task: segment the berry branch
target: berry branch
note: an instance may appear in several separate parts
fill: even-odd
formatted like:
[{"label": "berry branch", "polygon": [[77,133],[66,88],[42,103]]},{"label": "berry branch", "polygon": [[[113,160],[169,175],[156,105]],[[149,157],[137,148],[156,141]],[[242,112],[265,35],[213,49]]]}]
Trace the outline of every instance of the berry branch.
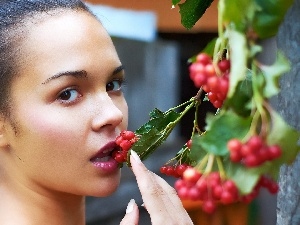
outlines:
[{"label": "berry branch", "polygon": [[[190,138],[182,147],[173,158],[160,167],[160,171],[164,174],[178,178],[174,185],[181,199],[199,200],[203,202],[202,209],[208,213],[213,213],[218,204],[231,204],[237,202],[249,203],[256,198],[261,188],[267,188],[271,194],[276,194],[279,189],[277,179],[281,165],[293,162],[300,149],[297,143],[300,137],[300,133],[286,123],[269,104],[269,99],[280,92],[278,81],[290,68],[289,62],[279,51],[275,62],[271,65],[264,65],[257,60],[257,56],[262,50],[259,40],[275,35],[284,16],[292,1],[280,0],[275,0],[271,6],[259,0],[241,0],[238,5],[235,0],[220,0],[218,7],[218,37],[210,42],[208,46],[213,46],[213,51],[208,47],[189,59],[189,76],[199,90],[193,98],[186,102],[164,112],[155,109],[150,113],[150,120],[134,132],[124,130],[115,141],[120,148],[113,153],[113,157],[122,165],[125,161],[130,167],[128,159],[130,147],[136,151],[143,160],[153,153],[167,138],[174,128],[189,110],[195,109],[195,116]],[[201,17],[202,13],[195,13],[195,9],[204,12],[212,1],[206,0],[204,4],[200,4],[201,0],[187,0],[179,5],[180,0],[172,0],[174,7],[178,4],[184,23],[190,29],[193,25],[184,22],[189,21],[195,22],[195,15]],[[208,101],[217,109],[215,114],[207,114],[205,131],[200,131],[197,118],[201,101]],[[205,99],[200,98],[205,91]],[[268,14],[272,13],[271,22]]]}]

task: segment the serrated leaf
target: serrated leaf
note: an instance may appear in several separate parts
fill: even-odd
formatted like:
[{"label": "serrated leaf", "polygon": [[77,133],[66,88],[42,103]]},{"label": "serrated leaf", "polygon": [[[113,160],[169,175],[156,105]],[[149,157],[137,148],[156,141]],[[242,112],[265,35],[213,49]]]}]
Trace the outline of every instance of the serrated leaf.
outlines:
[{"label": "serrated leaf", "polygon": [[290,66],[289,62],[282,53],[279,52],[278,55],[276,62],[273,65],[269,66],[264,65],[260,66],[263,75],[265,80],[265,86],[263,90],[263,96],[267,98],[269,98],[279,93],[280,90],[279,85],[279,77],[290,70]]},{"label": "serrated leaf", "polygon": [[248,54],[247,43],[245,35],[233,29],[229,28],[228,28],[226,32],[226,36],[227,36],[229,40],[229,44],[231,47],[230,51],[231,57],[231,65],[230,80],[229,89],[227,97],[231,98],[235,92],[237,86],[240,81],[245,80],[247,72],[247,58]]},{"label": "serrated leaf", "polygon": [[189,103],[181,113],[175,112],[173,108],[165,112],[159,111],[161,110],[155,109],[150,112],[150,120],[134,132],[138,136],[138,140],[132,147],[132,149],[137,152],[140,156],[142,160],[146,159],[149,155],[153,153],[168,137],[172,131],[184,115],[189,110],[195,106],[195,102],[192,98],[188,103]]},{"label": "serrated leaf", "polygon": [[255,1],[258,6],[259,6],[260,10],[256,12],[253,24],[253,27],[255,31],[258,35],[262,39],[271,37],[276,35],[279,27],[284,18],[285,15],[290,6],[293,4],[294,0],[257,0]]},{"label": "serrated leaf", "polygon": [[143,161],[145,159],[154,151],[165,141],[176,125],[177,124],[173,122],[176,120],[182,115],[174,111],[175,110],[170,110],[164,113],[157,109],[154,109],[150,114],[150,120],[134,132],[140,138],[132,147],[133,150],[137,152],[140,156]]},{"label": "serrated leaf", "polygon": [[184,3],[180,4],[179,3],[181,18],[181,22],[184,27],[188,29],[191,29],[195,24],[203,15],[207,9],[211,4],[214,1],[212,0],[186,0]]},{"label": "serrated leaf", "polygon": [[195,151],[194,155],[199,153],[199,149],[206,152],[221,156],[228,154],[227,143],[230,139],[234,138],[238,138],[242,139],[248,131],[251,123],[251,117],[244,118],[239,116],[231,111],[226,111],[226,113],[214,116],[212,115],[208,116],[206,131],[203,135],[197,136],[193,139],[191,152]]}]

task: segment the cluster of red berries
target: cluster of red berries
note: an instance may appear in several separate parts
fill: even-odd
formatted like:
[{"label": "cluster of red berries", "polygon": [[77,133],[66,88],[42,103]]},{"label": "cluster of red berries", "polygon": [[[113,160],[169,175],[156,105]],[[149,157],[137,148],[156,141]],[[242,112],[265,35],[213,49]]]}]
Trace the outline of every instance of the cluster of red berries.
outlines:
[{"label": "cluster of red berries", "polygon": [[261,137],[257,135],[255,135],[251,137],[244,143],[237,139],[233,139],[229,140],[227,144],[227,148],[229,149],[230,154],[230,158],[232,162],[240,162],[244,164],[245,166],[250,167],[255,167],[260,165],[267,161],[270,161],[278,158],[281,156],[282,152],[281,148],[277,145],[273,145],[267,146],[269,145],[265,144]]},{"label": "cluster of red berries", "polygon": [[117,162],[122,163],[127,161],[127,157],[128,153],[129,150],[132,146],[138,139],[134,132],[125,130],[127,131],[122,131],[119,136],[117,136],[115,141],[116,143],[120,148],[112,153],[112,156]]},{"label": "cluster of red berries", "polygon": [[182,177],[183,174],[186,169],[190,167],[189,165],[185,164],[179,164],[177,165],[164,165],[160,167],[160,171],[161,173],[169,176],[174,176],[172,177],[178,178]]},{"label": "cluster of red berries", "polygon": [[201,53],[196,56],[196,61],[190,65],[189,69],[190,73],[190,77],[196,87],[198,88],[202,87],[202,88],[207,94],[208,98],[215,108],[219,108],[222,106],[227,94],[229,86],[229,81],[230,61],[226,59],[219,61],[216,69],[210,56],[205,53]]},{"label": "cluster of red berries", "polygon": [[253,189],[249,194],[243,195],[240,194],[238,188],[232,179],[222,179],[219,172],[215,171],[205,175],[202,174],[194,168],[190,167],[185,170],[181,179],[176,180],[175,185],[174,185],[180,198],[194,201],[198,200],[202,201],[202,210],[207,213],[213,213],[216,209],[218,204],[222,204],[226,205],[238,202],[250,203],[257,197],[261,188],[267,188],[271,194],[276,194],[279,189],[278,183],[266,176],[261,176],[255,187]]},{"label": "cluster of red berries", "polygon": [[[182,177],[182,176],[184,172],[187,168],[192,167],[189,164],[185,163],[179,163],[181,164],[169,165],[164,165],[160,167],[160,171],[161,173],[169,176],[174,176],[172,177],[178,178]],[[188,149],[191,149],[192,141],[191,139],[187,141],[185,145]]]},{"label": "cluster of red berries", "polygon": [[213,213],[216,208],[218,203],[225,204],[231,204],[239,200],[239,195],[238,188],[232,180],[228,179],[221,179],[219,172],[212,172],[206,175],[201,174],[194,168],[188,168],[184,173],[182,179],[178,179],[175,183],[175,189],[177,190],[178,194],[181,199],[195,200],[199,200],[203,202],[202,207],[203,211],[207,213]]}]

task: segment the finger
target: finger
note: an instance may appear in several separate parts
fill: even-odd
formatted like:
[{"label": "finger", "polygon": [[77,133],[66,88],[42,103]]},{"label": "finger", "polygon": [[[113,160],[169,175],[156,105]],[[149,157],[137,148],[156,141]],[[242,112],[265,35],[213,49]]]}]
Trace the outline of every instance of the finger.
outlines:
[{"label": "finger", "polygon": [[139,214],[138,207],[135,202],[134,199],[131,199],[127,206],[126,213],[121,222],[120,225],[138,225],[139,219]]},{"label": "finger", "polygon": [[131,161],[132,169],[136,177],[139,188],[141,192],[145,207],[149,213],[153,224],[159,224],[164,222],[164,225],[168,219],[178,222],[182,222],[179,224],[192,224],[191,220],[186,211],[183,207],[181,202],[177,195],[175,189],[171,187],[168,183],[157,175],[149,171],[139,159],[136,153],[132,151],[131,156]]},{"label": "finger", "polygon": [[[178,195],[175,189],[167,183],[164,179],[157,175],[153,173],[153,176],[162,189],[167,193],[166,197],[162,199],[167,207],[167,211],[168,210],[170,215],[176,215],[174,217],[179,224],[193,224],[192,220],[183,206],[182,202],[178,196]],[[146,204],[145,207],[147,207]]]}]

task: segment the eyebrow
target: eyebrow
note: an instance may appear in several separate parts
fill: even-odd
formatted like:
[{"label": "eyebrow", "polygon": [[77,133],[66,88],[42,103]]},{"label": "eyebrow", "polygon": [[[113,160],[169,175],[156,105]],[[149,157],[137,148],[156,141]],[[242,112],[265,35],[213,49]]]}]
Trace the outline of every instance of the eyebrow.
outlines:
[{"label": "eyebrow", "polygon": [[85,70],[82,70],[78,71],[69,71],[61,72],[50,77],[41,84],[45,84],[51,81],[52,80],[56,79],[63,76],[71,76],[81,78],[87,78],[87,72]]},{"label": "eyebrow", "polygon": [[124,70],[124,66],[122,65],[121,65],[115,69],[112,74],[113,75],[115,75]]},{"label": "eyebrow", "polygon": [[[51,81],[52,80],[56,79],[63,76],[71,76],[79,78],[87,78],[87,72],[84,70],[81,70],[77,71],[67,71],[58,73],[52,76],[45,80],[42,84],[45,84]],[[112,75],[115,75],[124,70],[124,66],[123,65],[119,65],[113,72]]]}]

